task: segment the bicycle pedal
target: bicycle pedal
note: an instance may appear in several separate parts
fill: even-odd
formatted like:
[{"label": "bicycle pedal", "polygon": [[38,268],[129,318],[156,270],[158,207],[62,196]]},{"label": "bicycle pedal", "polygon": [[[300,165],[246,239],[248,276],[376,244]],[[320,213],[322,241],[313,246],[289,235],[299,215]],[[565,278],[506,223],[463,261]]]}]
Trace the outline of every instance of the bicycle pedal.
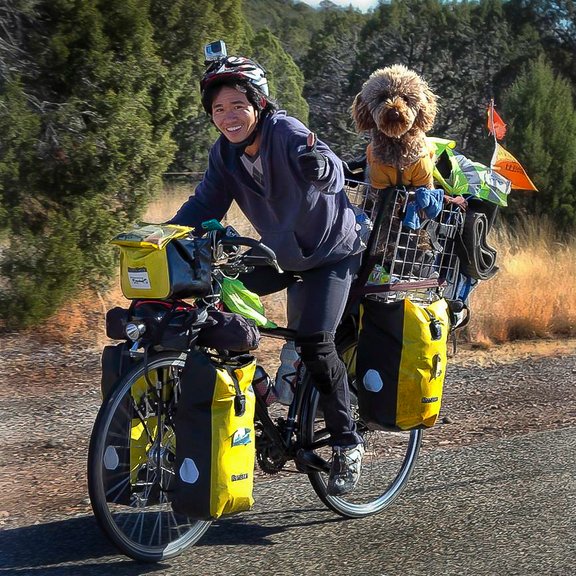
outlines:
[{"label": "bicycle pedal", "polygon": [[301,449],[296,452],[295,461],[294,459],[297,469],[301,472],[308,473],[317,471],[326,472],[330,472],[330,464],[325,460],[313,452]]}]

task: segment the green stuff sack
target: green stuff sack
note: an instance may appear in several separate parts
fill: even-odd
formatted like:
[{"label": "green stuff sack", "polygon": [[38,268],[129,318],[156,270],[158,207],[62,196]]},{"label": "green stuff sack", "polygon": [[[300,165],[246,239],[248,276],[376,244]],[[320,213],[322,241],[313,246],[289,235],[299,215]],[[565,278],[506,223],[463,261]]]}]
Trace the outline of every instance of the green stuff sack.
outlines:
[{"label": "green stuff sack", "polygon": [[240,280],[225,277],[222,282],[222,299],[227,309],[255,321],[258,327],[275,328],[276,324],[266,318],[264,307],[258,295],[248,290]]},{"label": "green stuff sack", "polygon": [[255,433],[254,428],[255,396],[251,385],[256,365],[255,358],[249,355],[240,356],[234,363],[219,364],[200,352],[193,352],[188,355],[181,377],[181,394],[175,419],[176,447],[175,488],[172,499],[172,506],[175,512],[183,514],[193,519],[215,519],[221,516],[248,510],[253,506],[253,490],[255,455]]},{"label": "green stuff sack", "polygon": [[393,429],[406,430],[431,427],[435,424],[440,411],[447,356],[447,338],[449,330],[449,313],[447,303],[443,298],[426,306],[417,305],[408,299],[391,303],[384,303],[366,298],[361,305],[360,327],[356,366],[359,411],[361,417],[368,426],[374,429]]}]

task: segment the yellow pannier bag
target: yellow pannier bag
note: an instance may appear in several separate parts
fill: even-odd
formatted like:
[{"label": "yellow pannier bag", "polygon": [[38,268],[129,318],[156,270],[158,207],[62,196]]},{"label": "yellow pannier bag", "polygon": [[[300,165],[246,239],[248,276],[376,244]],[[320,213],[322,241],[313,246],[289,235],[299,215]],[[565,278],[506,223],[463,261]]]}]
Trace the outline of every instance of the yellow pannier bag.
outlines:
[{"label": "yellow pannier bag", "polygon": [[394,429],[405,430],[432,427],[439,416],[447,361],[447,339],[450,328],[448,304],[444,298],[427,305],[419,305],[407,299],[391,303],[385,303],[366,298],[361,305],[360,326],[356,365],[356,375],[359,413],[364,422],[372,429]]},{"label": "yellow pannier bag", "polygon": [[209,293],[211,288],[210,266],[211,260],[210,239],[190,238],[192,228],[175,225],[143,225],[115,236],[111,243],[120,247],[120,274],[121,288],[125,297],[130,299],[153,298],[161,299],[174,298],[193,298],[202,297]]},{"label": "yellow pannier bag", "polygon": [[253,489],[255,458],[255,432],[254,427],[255,399],[252,383],[257,362],[252,355],[244,355],[226,359],[225,363],[210,358],[201,352],[190,352],[181,375],[181,392],[175,419],[176,443],[175,489],[171,498],[174,511],[195,519],[215,519],[221,516],[248,510],[254,505]]}]

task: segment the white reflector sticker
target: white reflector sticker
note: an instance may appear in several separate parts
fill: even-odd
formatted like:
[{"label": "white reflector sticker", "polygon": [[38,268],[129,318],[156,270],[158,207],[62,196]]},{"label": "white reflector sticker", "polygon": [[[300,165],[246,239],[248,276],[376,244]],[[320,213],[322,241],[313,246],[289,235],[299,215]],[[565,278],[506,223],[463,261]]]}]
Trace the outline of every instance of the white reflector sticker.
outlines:
[{"label": "white reflector sticker", "polygon": [[369,369],[364,376],[363,381],[364,387],[369,391],[374,392],[378,392],[382,390],[383,386],[383,382],[379,373],[379,372],[373,369]]},{"label": "white reflector sticker", "polygon": [[193,459],[189,458],[185,458],[181,466],[179,471],[180,477],[183,481],[187,483],[194,484],[198,480],[199,476],[199,471]]},{"label": "white reflector sticker", "polygon": [[105,451],[103,459],[104,467],[108,470],[114,470],[118,467],[119,463],[119,457],[115,447],[113,446],[108,446]]}]

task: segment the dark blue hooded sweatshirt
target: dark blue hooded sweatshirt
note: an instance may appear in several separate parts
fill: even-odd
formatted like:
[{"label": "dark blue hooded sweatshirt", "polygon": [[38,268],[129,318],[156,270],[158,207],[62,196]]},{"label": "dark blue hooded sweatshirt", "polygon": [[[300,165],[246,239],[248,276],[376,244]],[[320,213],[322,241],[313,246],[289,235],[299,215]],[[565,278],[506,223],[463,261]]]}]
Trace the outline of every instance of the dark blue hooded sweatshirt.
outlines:
[{"label": "dark blue hooded sweatshirt", "polygon": [[260,153],[265,187],[260,187],[249,175],[240,158],[241,152],[232,146],[224,136],[220,136],[211,149],[207,171],[191,197],[169,222],[199,228],[201,223],[212,218],[222,220],[234,200],[261,237],[261,241],[276,253],[280,267],[290,271],[301,271],[336,262],[347,256],[362,251],[362,246],[357,232],[355,214],[343,189],[344,179],[341,161],[323,142],[317,141],[317,150],[325,156],[329,164],[329,173],[320,181],[311,183],[302,176],[296,156],[305,149],[309,130],[298,120],[280,111],[264,117],[261,128]]}]

